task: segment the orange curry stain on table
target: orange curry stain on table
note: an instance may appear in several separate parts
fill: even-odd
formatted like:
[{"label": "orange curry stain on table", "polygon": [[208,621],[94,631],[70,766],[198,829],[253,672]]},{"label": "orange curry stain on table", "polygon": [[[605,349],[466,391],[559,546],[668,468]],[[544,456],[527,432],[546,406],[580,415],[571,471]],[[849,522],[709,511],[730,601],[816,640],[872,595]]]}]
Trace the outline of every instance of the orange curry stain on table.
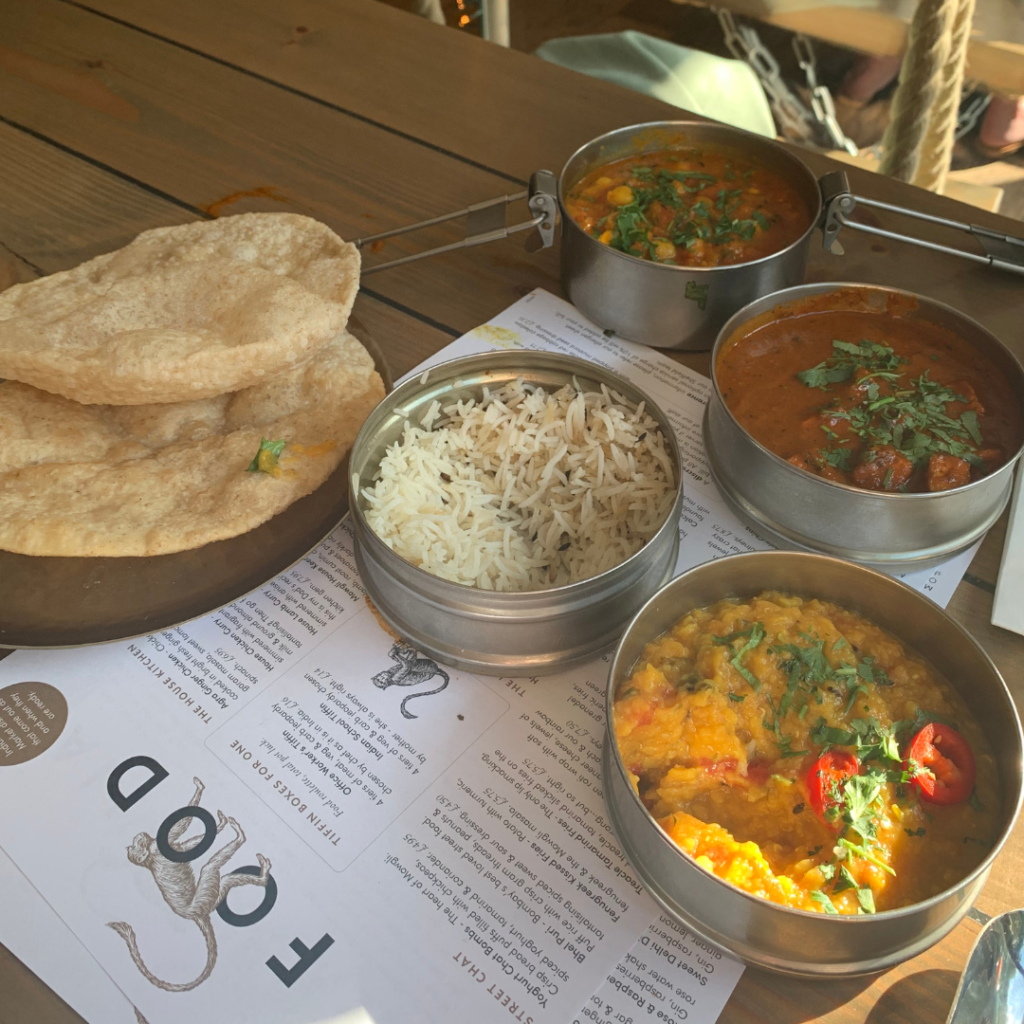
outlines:
[{"label": "orange curry stain on table", "polygon": [[213,217],[218,217],[225,207],[229,206],[247,197],[260,198],[267,198],[279,203],[286,203],[290,200],[276,188],[272,186],[261,186],[250,190],[241,190],[230,194],[210,204],[200,208]]}]

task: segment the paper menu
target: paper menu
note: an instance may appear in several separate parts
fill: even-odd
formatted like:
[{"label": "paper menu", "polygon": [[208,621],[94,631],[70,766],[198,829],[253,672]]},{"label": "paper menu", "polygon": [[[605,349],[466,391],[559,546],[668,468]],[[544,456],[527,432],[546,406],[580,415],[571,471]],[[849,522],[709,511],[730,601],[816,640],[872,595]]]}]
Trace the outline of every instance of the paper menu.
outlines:
[{"label": "paper menu", "polygon": [[652,1018],[659,1021],[713,1021],[718,1017],[743,971],[742,966],[662,913],[649,927],[573,1019],[572,1024],[585,1024],[589,1021],[614,1021],[624,1024]]},{"label": "paper menu", "polygon": [[995,625],[1024,635],[1024,603],[1021,599],[1019,581],[1024,573],[1024,504],[1021,500],[1023,473],[1017,468],[1010,510],[1009,523],[999,570],[993,604],[991,621]]},{"label": "paper menu", "polygon": [[[273,679],[238,696],[232,714],[208,703],[212,676],[197,670],[209,654],[241,679],[224,647],[207,650],[201,639],[228,637],[211,619],[152,638],[89,651],[21,653],[0,664],[0,693],[34,679],[59,686],[69,705],[68,726],[48,755],[4,770],[16,785],[0,788],[0,837],[4,850],[125,995],[154,1024],[190,1013],[200,1020],[316,1020],[364,1004],[379,1024],[410,1021],[489,1021],[507,1012],[526,1021],[568,1020],[656,916],[652,905],[625,865],[609,828],[597,780],[604,670],[601,661],[552,680],[478,679],[450,669],[417,687],[372,685],[373,675],[386,677],[394,644],[363,605],[351,607],[340,626],[317,637]],[[230,890],[222,910],[174,908],[148,863],[159,832],[189,807],[207,808],[211,844],[199,867],[234,845],[218,879],[241,868],[247,881]],[[16,826],[26,786],[34,791],[33,819],[60,820],[65,843],[50,843],[51,831]],[[348,532],[340,529],[331,544],[333,562],[352,557]],[[256,620],[278,590],[272,589],[242,604]],[[211,954],[203,924],[217,937],[214,966],[194,989],[173,992],[207,973]],[[291,572],[312,579],[316,554]],[[107,925],[122,922],[132,927],[132,944]],[[81,853],[68,871],[67,840]],[[21,953],[17,936],[2,931],[0,937]],[[265,863],[274,889],[258,884]],[[182,838],[205,835],[193,821]],[[332,775],[352,790],[341,796]],[[119,770],[141,756],[148,762]],[[156,785],[132,802],[157,775]]]},{"label": "paper menu", "polygon": [[[480,687],[472,676],[444,670],[431,661],[414,656],[425,668],[407,694],[380,687],[388,682],[387,673],[404,664],[390,654],[402,647],[380,628],[366,604],[338,628],[295,668],[253,699],[207,741],[207,747],[254,792],[268,794],[274,811],[335,871],[345,870],[424,789],[437,774],[436,764],[449,762],[508,710],[509,704],[491,689]],[[432,727],[412,726],[415,710],[427,697]],[[364,685],[379,675],[377,685]]]},{"label": "paper menu", "polygon": [[[663,918],[626,867],[605,818],[598,772],[606,666],[600,661],[544,680],[480,678],[438,665],[385,634],[365,604],[347,529],[341,528],[292,570],[226,609],[157,636],[85,651],[20,653],[0,663],[0,694],[42,681],[59,689],[68,705],[67,727],[45,756],[0,770],[0,879],[28,905],[42,900],[63,924],[62,964],[81,962],[81,970],[57,971],[48,945],[25,942],[23,922],[0,916],[0,938],[73,1003],[91,1007],[114,994],[153,1024],[179,1019],[313,1022],[363,1004],[380,1024],[534,1022],[651,1017],[667,1021],[714,1021],[743,969]],[[656,398],[681,436],[686,462],[679,571],[720,555],[770,546],[731,515],[711,484],[699,438],[707,380],[649,349],[605,337],[568,304],[536,291],[486,325],[452,344],[431,363],[497,345],[546,347],[596,360],[633,378]],[[909,581],[945,604],[969,561],[969,555]],[[194,870],[173,869],[188,898],[152,869],[172,843],[195,841]],[[43,821],[60,821],[62,840],[56,843]]]}]

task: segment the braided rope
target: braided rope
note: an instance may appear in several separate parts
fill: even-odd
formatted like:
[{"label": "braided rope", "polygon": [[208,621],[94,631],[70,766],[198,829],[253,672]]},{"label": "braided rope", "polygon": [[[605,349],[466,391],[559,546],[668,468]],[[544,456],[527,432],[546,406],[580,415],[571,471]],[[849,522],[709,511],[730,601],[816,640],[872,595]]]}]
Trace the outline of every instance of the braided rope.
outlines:
[{"label": "braided rope", "polygon": [[967,49],[976,0],[959,0],[952,25],[949,57],[941,73],[937,96],[931,110],[927,131],[921,145],[917,169],[912,180],[915,185],[937,192],[943,191],[951,162],[954,139],[962,90]]},{"label": "braided rope", "polygon": [[949,59],[952,23],[960,0],[920,0],[910,27],[907,50],[902,63],[898,88],[893,98],[890,122],[882,139],[883,155],[880,167],[881,173],[906,181],[912,181],[916,172],[921,144],[927,131],[930,111],[939,89],[943,71]]}]

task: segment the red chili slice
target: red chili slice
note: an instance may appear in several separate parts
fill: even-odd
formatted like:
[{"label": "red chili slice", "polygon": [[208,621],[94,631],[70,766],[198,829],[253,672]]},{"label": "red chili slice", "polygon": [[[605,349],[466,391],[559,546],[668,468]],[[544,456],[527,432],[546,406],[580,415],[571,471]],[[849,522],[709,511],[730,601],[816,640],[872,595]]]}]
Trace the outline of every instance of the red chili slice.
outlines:
[{"label": "red chili slice", "polygon": [[830,819],[827,812],[843,805],[843,787],[847,779],[859,774],[860,765],[856,755],[838,750],[829,750],[818,758],[810,768],[806,780],[812,809],[822,821],[833,827],[839,827],[842,823],[837,815]]},{"label": "red chili slice", "polygon": [[905,769],[909,771],[909,761],[915,761],[918,772],[912,782],[918,789],[922,800],[941,805],[955,804],[967,799],[973,790],[976,776],[975,761],[972,749],[966,739],[952,727],[939,723],[929,723],[914,736],[909,747]]}]

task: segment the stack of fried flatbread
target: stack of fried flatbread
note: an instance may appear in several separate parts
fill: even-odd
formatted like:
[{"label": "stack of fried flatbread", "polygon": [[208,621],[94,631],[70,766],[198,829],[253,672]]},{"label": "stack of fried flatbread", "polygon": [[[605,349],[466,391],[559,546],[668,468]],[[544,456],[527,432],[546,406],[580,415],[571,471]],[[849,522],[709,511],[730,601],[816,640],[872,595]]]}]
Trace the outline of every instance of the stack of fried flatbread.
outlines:
[{"label": "stack of fried flatbread", "polygon": [[345,329],[359,284],[359,252],[323,224],[298,214],[248,214],[148,231],[124,248],[77,267],[0,293],[0,488],[0,548],[34,556],[146,556],[185,550],[247,532],[321,485],[337,467],[384,390],[369,353]]}]

